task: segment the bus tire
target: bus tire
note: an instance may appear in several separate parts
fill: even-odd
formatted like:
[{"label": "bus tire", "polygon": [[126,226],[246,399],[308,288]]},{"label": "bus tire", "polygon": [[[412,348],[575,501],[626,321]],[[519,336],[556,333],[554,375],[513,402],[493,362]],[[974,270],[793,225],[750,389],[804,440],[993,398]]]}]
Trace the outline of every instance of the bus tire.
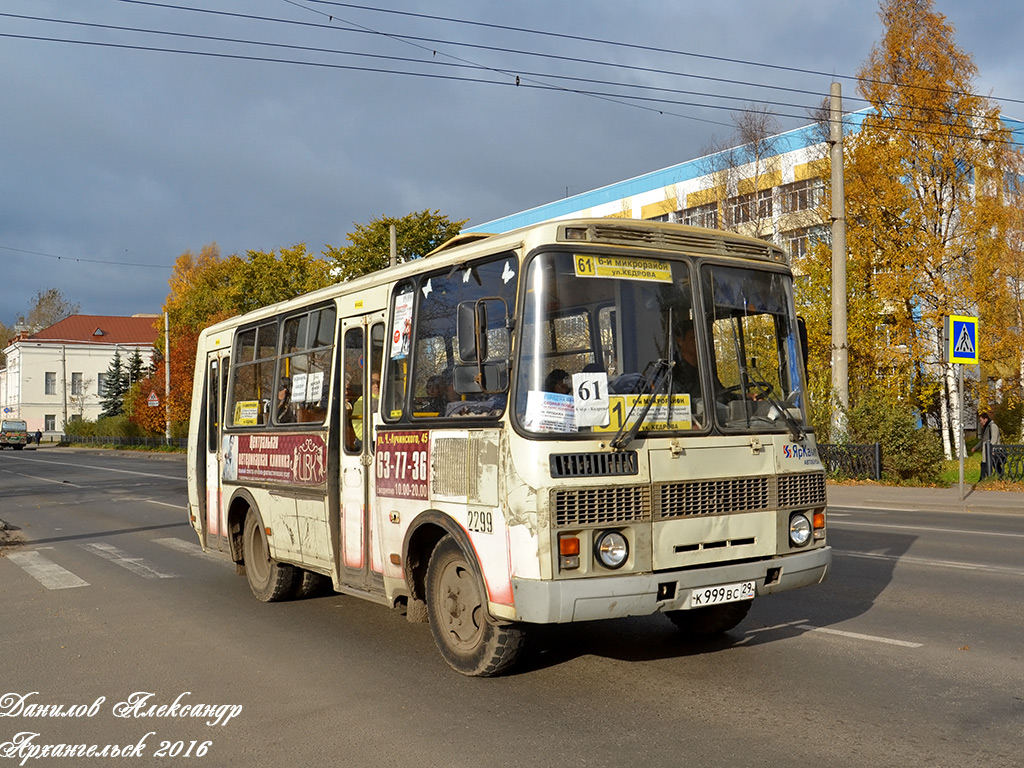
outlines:
[{"label": "bus tire", "polygon": [[524,628],[514,625],[497,625],[488,620],[483,583],[472,559],[468,558],[454,538],[446,534],[432,552],[428,566],[426,581],[427,613],[432,635],[445,661],[454,669],[464,675],[488,677],[503,673],[513,665],[522,650],[524,639]]},{"label": "bus tire", "polygon": [[688,610],[668,611],[665,615],[678,628],[685,633],[692,636],[704,637],[724,633],[736,627],[746,616],[753,602],[752,600],[746,600]]},{"label": "bus tire", "polygon": [[262,602],[282,601],[294,597],[299,581],[299,574],[296,568],[290,565],[277,562],[270,557],[264,526],[259,512],[251,508],[246,516],[242,543],[246,577],[253,595]]},{"label": "bus tire", "polygon": [[296,581],[296,596],[300,599],[316,597],[328,594],[329,592],[333,591],[333,584],[331,578],[324,575],[307,570],[301,569],[299,578]]}]

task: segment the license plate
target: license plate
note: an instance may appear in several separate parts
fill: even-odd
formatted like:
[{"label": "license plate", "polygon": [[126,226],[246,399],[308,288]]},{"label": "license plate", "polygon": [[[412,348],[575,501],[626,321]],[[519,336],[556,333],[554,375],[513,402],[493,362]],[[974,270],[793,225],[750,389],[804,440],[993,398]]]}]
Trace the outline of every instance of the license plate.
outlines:
[{"label": "license plate", "polygon": [[753,599],[756,593],[755,582],[750,580],[746,582],[694,589],[691,593],[690,608],[696,608],[719,604]]}]

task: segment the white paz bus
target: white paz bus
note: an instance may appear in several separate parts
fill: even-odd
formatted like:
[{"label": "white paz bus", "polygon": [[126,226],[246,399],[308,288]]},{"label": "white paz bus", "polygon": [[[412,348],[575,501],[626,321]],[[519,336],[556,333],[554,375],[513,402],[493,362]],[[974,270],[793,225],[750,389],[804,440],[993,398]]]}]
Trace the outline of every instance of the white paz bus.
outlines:
[{"label": "white paz bus", "polygon": [[464,675],[495,675],[512,666],[532,625],[663,613],[686,633],[726,632],[742,621],[755,597],[823,582],[832,558],[826,542],[826,484],[808,421],[801,325],[795,316],[792,275],[783,252],[772,244],[719,231],[619,218],[549,222],[500,235],[462,235],[428,256],[213,325],[199,339],[188,461],[190,520],[204,549],[219,551],[240,566],[258,600],[295,598],[319,584],[405,610],[410,621],[427,621],[444,660]]}]

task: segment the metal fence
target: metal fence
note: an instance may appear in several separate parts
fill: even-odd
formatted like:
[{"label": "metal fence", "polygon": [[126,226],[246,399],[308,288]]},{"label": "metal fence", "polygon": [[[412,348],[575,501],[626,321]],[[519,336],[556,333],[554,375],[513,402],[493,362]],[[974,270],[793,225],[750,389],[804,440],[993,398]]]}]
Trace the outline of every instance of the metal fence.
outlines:
[{"label": "metal fence", "polygon": [[866,478],[880,481],[882,467],[880,443],[868,444],[830,444],[824,443],[817,446],[820,459],[828,474],[835,477],[856,478]]},{"label": "metal fence", "polygon": [[993,446],[986,446],[982,459],[988,462],[987,467],[991,467],[992,471],[999,479],[1020,482],[1024,481],[1024,445],[997,445]]},{"label": "metal fence", "polygon": [[60,444],[78,444],[112,446],[139,447],[148,447],[152,448],[168,446],[181,449],[187,449],[188,438],[140,437],[85,436],[77,435],[61,435],[59,440]]}]

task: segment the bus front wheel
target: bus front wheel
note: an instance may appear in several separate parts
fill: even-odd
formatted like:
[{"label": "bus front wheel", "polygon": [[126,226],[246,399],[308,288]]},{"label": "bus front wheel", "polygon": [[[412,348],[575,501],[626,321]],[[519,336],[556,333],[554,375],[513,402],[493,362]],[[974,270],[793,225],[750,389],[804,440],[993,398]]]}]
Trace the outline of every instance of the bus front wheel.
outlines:
[{"label": "bus front wheel", "polygon": [[243,537],[243,553],[246,577],[252,592],[257,599],[264,602],[271,602],[285,600],[295,595],[299,577],[298,572],[293,566],[275,561],[270,557],[269,548],[263,523],[259,512],[253,509],[246,516]]},{"label": "bus front wheel", "polygon": [[445,536],[433,551],[428,566],[426,582],[428,619],[433,637],[443,657],[452,668],[465,675],[486,677],[501,674],[513,665],[523,648],[524,634],[523,628],[513,625],[500,626],[489,621],[486,615],[485,596],[481,578],[473,564],[452,536]]},{"label": "bus front wheel", "polygon": [[666,612],[667,618],[687,635],[704,637],[724,633],[736,627],[746,616],[752,604],[753,600],[746,600],[688,610],[670,611]]}]

